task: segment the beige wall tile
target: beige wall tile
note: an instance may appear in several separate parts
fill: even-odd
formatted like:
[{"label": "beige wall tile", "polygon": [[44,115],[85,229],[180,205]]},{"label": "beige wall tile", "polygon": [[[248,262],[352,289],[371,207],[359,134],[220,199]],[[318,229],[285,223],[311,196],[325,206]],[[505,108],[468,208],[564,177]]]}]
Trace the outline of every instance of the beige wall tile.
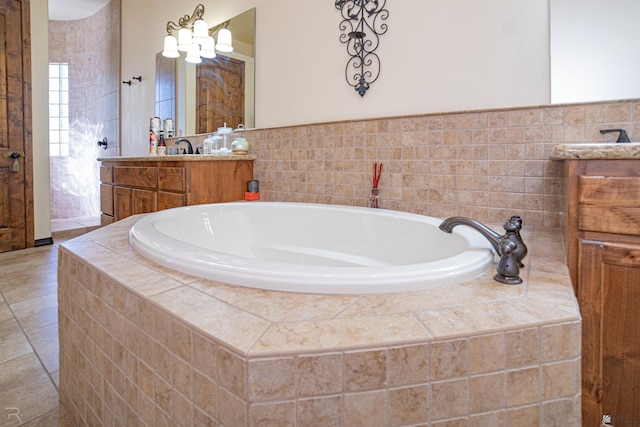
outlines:
[{"label": "beige wall tile", "polygon": [[470,387],[471,411],[474,413],[486,412],[504,408],[506,402],[505,389],[506,375],[503,373],[492,374],[474,377],[470,378]]},{"label": "beige wall tile", "polygon": [[497,411],[494,412],[471,416],[471,425],[474,427],[507,427],[507,416],[506,411]]},{"label": "beige wall tile", "polygon": [[[355,427],[366,427],[387,426],[387,408],[388,404],[385,391],[376,391],[374,392],[369,392],[353,394],[346,394],[344,402],[344,418],[346,426]],[[391,404],[390,412],[395,405]]]},{"label": "beige wall tile", "polygon": [[432,419],[435,420],[446,418],[450,418],[466,414],[468,410],[469,400],[469,379],[459,379],[448,381],[432,383],[431,394],[431,403],[430,408]]},{"label": "beige wall tile", "polygon": [[574,361],[570,360],[542,366],[542,375],[543,399],[549,399],[568,396],[572,396],[578,392],[574,386],[574,380],[575,376],[574,371]]},{"label": "beige wall tile", "polygon": [[[195,370],[193,373],[193,402],[203,413],[212,418],[216,419],[218,415],[217,409],[218,401],[220,401],[221,408],[226,408],[223,404],[221,399],[218,395],[218,389],[217,384]],[[224,393],[222,388],[220,394]],[[225,395],[230,393],[225,392]]]},{"label": "beige wall tile", "polygon": [[333,397],[328,397],[312,399],[307,399],[299,400],[297,406],[297,426],[302,427],[315,427],[320,425],[325,426],[336,426],[340,425],[340,415],[342,402],[340,397],[337,396]]},{"label": "beige wall tile", "polygon": [[213,380],[217,380],[217,347],[215,343],[199,334],[194,333],[192,337],[192,351],[193,357],[192,362],[194,367]]},{"label": "beige wall tile", "polygon": [[573,329],[571,324],[565,324],[563,325],[559,325],[540,328],[540,351],[542,362],[548,362],[570,358],[574,356],[573,337]]},{"label": "beige wall tile", "polygon": [[325,394],[338,393],[342,391],[343,375],[343,357],[339,354],[330,354],[326,355],[302,356],[297,358],[297,380],[298,384],[297,392],[298,396],[308,396]]},{"label": "beige wall tile", "polygon": [[217,354],[218,367],[217,378],[220,385],[229,389],[238,396],[244,396],[245,392],[245,386],[246,370],[244,361],[237,356],[219,347]]},{"label": "beige wall tile", "polygon": [[508,422],[510,426],[527,427],[538,427],[541,425],[540,421],[540,417],[541,407],[537,406],[531,406],[509,410],[507,414]]},{"label": "beige wall tile", "polygon": [[543,406],[543,426],[552,425],[572,427],[577,427],[580,425],[575,422],[576,417],[573,400],[565,399],[542,404]]},{"label": "beige wall tile", "polygon": [[451,341],[434,343],[431,347],[431,376],[432,380],[439,380],[469,375],[469,345],[466,339]]},{"label": "beige wall tile", "polygon": [[388,379],[387,383],[391,386],[407,385],[425,382],[429,379],[429,345],[419,345],[417,346],[411,346],[389,349],[388,354]]},{"label": "beige wall tile", "polygon": [[387,375],[387,369],[386,353],[383,349],[376,351],[372,351],[348,353],[345,354],[345,383],[346,391],[357,391],[381,388],[386,383]]},{"label": "beige wall tile", "polygon": [[506,335],[507,367],[512,368],[525,366],[537,363],[539,359],[539,331],[537,328],[505,333]]},{"label": "beige wall tile", "polygon": [[251,402],[266,400],[280,400],[295,397],[295,366],[293,358],[283,358],[281,359],[255,360],[248,363],[248,397]]},{"label": "beige wall tile", "polygon": [[[407,388],[391,389],[389,392],[389,421],[391,425],[404,425],[420,423],[428,421],[429,410],[428,399],[429,388],[421,385]],[[440,389],[442,393],[447,393],[443,390],[447,387],[443,387]]]},{"label": "beige wall tile", "polygon": [[541,399],[539,387],[540,375],[538,366],[509,372],[507,374],[507,402],[508,406],[514,406],[527,404],[537,402]]},{"label": "beige wall tile", "polygon": [[466,419],[459,419],[443,421],[438,422],[438,421],[431,423],[430,426],[435,427],[467,427],[471,425],[469,421],[465,418]]},{"label": "beige wall tile", "polygon": [[470,362],[470,370],[471,374],[493,371],[505,368],[505,337],[503,333],[485,336],[474,337],[469,340]]},{"label": "beige wall tile", "polygon": [[295,425],[295,402],[277,402],[279,403],[261,404],[251,404],[249,411],[249,422],[251,426],[260,427],[286,427]]}]

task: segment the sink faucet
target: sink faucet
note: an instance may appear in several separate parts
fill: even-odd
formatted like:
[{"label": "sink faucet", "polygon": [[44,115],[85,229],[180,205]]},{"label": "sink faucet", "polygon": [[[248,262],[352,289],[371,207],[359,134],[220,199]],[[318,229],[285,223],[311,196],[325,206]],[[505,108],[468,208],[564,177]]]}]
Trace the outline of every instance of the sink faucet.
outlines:
[{"label": "sink faucet", "polygon": [[187,145],[188,149],[187,154],[194,154],[192,145],[188,139],[184,138],[180,138],[175,141],[175,145],[179,145],[181,141],[182,142],[185,142]]},{"label": "sink faucet", "polygon": [[507,284],[519,284],[523,282],[519,275],[520,267],[523,267],[522,260],[527,255],[527,249],[519,233],[522,226],[522,219],[518,216],[512,216],[508,222],[503,225],[506,233],[502,236],[479,222],[470,218],[462,217],[452,217],[445,220],[438,226],[443,232],[452,233],[454,227],[461,225],[465,225],[474,229],[484,236],[491,244],[496,252],[500,257],[497,268],[497,274],[493,277],[496,281]]},{"label": "sink faucet", "polygon": [[623,129],[604,129],[599,131],[602,134],[604,134],[612,132],[619,132],[619,134],[618,138],[616,142],[619,143],[626,143],[630,142],[627,132]]}]

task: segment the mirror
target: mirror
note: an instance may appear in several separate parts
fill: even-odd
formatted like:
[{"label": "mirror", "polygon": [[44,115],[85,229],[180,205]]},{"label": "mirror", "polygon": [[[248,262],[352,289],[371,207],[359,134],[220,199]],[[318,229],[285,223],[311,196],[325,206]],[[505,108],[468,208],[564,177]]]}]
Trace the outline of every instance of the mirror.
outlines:
[{"label": "mirror", "polygon": [[255,7],[224,22],[210,27],[209,32],[217,41],[217,32],[222,28],[228,28],[232,34],[234,51],[227,54],[217,53],[216,58],[204,60],[201,64],[188,64],[182,56],[176,59],[165,58],[159,52],[156,56],[156,88],[155,92],[156,116],[163,118],[173,117],[176,136],[209,133],[224,125],[235,128],[242,124],[246,128],[255,128]]}]

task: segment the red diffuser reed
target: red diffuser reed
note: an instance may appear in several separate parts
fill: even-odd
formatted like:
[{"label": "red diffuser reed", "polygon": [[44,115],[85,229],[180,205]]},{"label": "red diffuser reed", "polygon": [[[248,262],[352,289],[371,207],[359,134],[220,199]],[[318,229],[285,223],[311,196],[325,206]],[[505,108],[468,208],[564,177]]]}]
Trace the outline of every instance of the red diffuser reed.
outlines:
[{"label": "red diffuser reed", "polygon": [[373,175],[371,181],[371,194],[369,197],[370,207],[375,208],[379,208],[379,198],[378,194],[379,190],[379,183],[381,175],[383,168],[383,163],[378,164],[378,162],[374,162],[373,167]]}]

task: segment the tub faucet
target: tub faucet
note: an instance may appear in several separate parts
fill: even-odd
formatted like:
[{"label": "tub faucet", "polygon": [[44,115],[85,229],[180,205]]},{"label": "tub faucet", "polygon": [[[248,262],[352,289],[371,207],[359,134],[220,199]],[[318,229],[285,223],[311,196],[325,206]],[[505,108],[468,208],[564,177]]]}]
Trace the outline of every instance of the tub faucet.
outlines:
[{"label": "tub faucet", "polygon": [[470,218],[462,217],[452,217],[445,220],[440,224],[439,228],[448,233],[452,233],[454,227],[461,225],[465,225],[474,229],[484,236],[491,244],[496,252],[500,257],[497,268],[497,274],[493,277],[496,281],[507,284],[519,284],[523,282],[519,275],[520,267],[524,266],[521,261],[526,256],[527,252],[526,246],[522,240],[519,232],[522,226],[522,219],[518,216],[512,216],[508,222],[503,225],[506,233],[502,236],[479,222]]},{"label": "tub faucet", "polygon": [[188,139],[184,138],[180,138],[175,141],[175,145],[179,145],[181,141],[182,142],[185,142],[187,145],[188,149],[187,154],[194,154],[192,145]]},{"label": "tub faucet", "polygon": [[613,132],[617,132],[619,133],[618,137],[616,141],[618,143],[626,143],[630,142],[627,132],[623,129],[604,129],[599,131],[601,132],[599,133],[604,134]]}]

